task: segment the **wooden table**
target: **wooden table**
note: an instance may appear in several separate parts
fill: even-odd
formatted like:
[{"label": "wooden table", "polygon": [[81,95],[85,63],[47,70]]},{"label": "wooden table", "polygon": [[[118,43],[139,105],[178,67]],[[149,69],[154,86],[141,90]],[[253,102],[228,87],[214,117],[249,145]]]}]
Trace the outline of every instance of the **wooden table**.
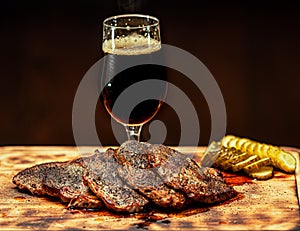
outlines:
[{"label": "wooden table", "polygon": [[[143,214],[127,216],[111,213],[105,210],[97,212],[90,212],[74,210],[69,210],[57,200],[43,197],[36,197],[17,190],[11,180],[18,171],[36,164],[52,161],[62,161],[79,157],[77,147],[0,147],[0,230],[139,230],[143,229],[150,230],[201,230],[205,229],[216,230],[299,230],[299,202],[296,187],[299,180],[299,167],[296,174],[284,174],[277,171],[273,179],[265,181],[253,181],[241,176],[228,176],[228,181],[235,184],[234,188],[242,195],[234,200],[218,205],[191,209],[176,213],[166,213],[159,211],[155,211],[151,214]],[[199,159],[204,150],[204,147],[198,147],[194,158]],[[179,150],[185,153],[189,153],[191,147],[183,147]],[[85,147],[86,152],[93,152],[94,147]],[[299,154],[294,150],[295,155],[299,161]]]}]

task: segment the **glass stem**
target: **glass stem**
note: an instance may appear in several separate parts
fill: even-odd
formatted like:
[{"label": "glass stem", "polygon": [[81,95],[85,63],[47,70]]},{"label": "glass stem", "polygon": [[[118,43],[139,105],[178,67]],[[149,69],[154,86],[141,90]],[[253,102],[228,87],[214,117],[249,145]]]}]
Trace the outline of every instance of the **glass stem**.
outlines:
[{"label": "glass stem", "polygon": [[130,126],[125,126],[126,132],[127,132],[128,140],[133,140],[140,141],[140,136],[142,125],[137,125],[133,126],[129,125]]}]

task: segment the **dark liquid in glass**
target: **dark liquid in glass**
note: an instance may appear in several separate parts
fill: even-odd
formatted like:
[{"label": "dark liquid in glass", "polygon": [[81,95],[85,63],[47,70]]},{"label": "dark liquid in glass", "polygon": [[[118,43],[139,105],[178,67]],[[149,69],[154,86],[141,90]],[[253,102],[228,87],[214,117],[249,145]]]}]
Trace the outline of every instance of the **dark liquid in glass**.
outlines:
[{"label": "dark liquid in glass", "polygon": [[[137,60],[141,60],[146,63],[154,59],[161,59],[162,55],[160,49],[159,51],[155,51],[148,54],[130,55],[106,54],[106,61],[103,74],[103,79],[109,79],[109,80],[102,90],[101,98],[104,105],[113,118],[124,124],[136,125],[145,123],[153,118],[162,104],[166,93],[166,82],[153,89],[150,90],[154,99],[150,99],[140,102],[134,107],[129,116],[121,110],[113,110],[113,107],[120,94],[130,86],[138,82],[145,80],[154,79],[166,81],[167,80],[166,73],[166,69],[164,66],[151,64],[144,64],[131,67],[117,74],[118,70],[122,64],[130,62],[129,63],[135,64]],[[140,89],[137,95],[142,93],[143,89]],[[121,106],[126,108],[126,104],[130,102],[125,101],[125,105]],[[149,90],[145,85],[145,91]]]}]

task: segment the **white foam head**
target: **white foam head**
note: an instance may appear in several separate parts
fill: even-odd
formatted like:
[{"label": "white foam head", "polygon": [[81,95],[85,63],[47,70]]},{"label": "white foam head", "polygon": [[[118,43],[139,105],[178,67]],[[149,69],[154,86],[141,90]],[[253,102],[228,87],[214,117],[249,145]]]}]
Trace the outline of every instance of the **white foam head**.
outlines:
[{"label": "white foam head", "polygon": [[149,37],[145,37],[141,35],[133,34],[128,36],[118,37],[114,39],[105,40],[102,45],[102,48],[105,54],[106,53],[121,55],[135,55],[148,54],[157,51],[161,48],[161,44],[160,41],[158,41]]}]

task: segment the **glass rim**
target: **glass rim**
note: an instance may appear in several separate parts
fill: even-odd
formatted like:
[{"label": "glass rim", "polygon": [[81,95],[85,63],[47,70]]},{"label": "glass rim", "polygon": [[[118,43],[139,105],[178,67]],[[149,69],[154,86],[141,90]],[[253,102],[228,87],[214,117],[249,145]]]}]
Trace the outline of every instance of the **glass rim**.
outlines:
[{"label": "glass rim", "polygon": [[138,26],[129,26],[130,29],[137,29],[141,28],[148,27],[158,26],[159,24],[159,19],[155,17],[150,15],[138,14],[120,14],[122,15],[117,15],[106,18],[103,22],[103,26],[118,29],[128,29],[128,26],[116,26],[107,24],[107,22],[113,20],[113,19],[124,18],[128,18],[132,17],[141,18],[150,19],[154,21],[155,22],[148,24],[150,25]]}]

